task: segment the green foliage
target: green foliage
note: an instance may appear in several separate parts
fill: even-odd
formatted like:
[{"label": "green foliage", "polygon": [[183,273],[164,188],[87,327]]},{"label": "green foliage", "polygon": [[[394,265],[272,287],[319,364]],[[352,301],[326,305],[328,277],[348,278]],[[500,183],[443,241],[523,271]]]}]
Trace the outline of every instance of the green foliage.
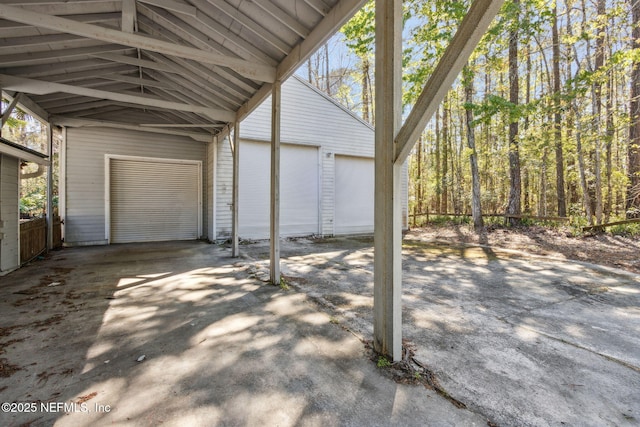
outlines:
[{"label": "green foliage", "polygon": [[378,357],[377,366],[379,368],[387,368],[391,366],[391,362],[385,357],[383,356]]},{"label": "green foliage", "polygon": [[[518,148],[521,164],[523,213],[538,216],[557,216],[556,148],[558,143],[564,154],[562,166],[567,207],[576,231],[585,224],[585,198],[595,199],[595,184],[600,181],[603,198],[610,197],[610,205],[604,207],[605,215],[612,217],[623,210],[627,189],[627,153],[631,145],[628,137],[631,118],[629,114],[631,67],[640,61],[640,49],[630,49],[631,31],[629,5],[626,0],[607,0],[605,14],[598,14],[595,2],[547,2],[543,0],[508,0],[471,56],[468,67],[455,82],[423,134],[420,156],[411,158],[410,166],[409,210],[413,213],[431,212],[429,223],[468,223],[469,217],[450,218],[434,216],[433,212],[470,212],[471,177],[468,162],[466,110],[471,110],[480,173],[481,199],[484,212],[504,213],[509,193],[509,124],[519,123]],[[437,0],[432,2],[405,1],[405,25],[403,47],[403,103],[408,108],[416,101],[468,9],[471,0],[450,2]],[[343,31],[353,51],[368,55],[373,52],[374,4],[369,3]],[[517,33],[519,45],[518,58],[519,104],[509,102],[508,44],[511,31]],[[558,30],[559,45],[560,91],[554,91],[554,60],[552,28],[555,23]],[[604,65],[595,69],[596,43],[604,43]],[[472,84],[475,90],[472,102],[467,102],[463,88]],[[525,224],[544,224],[555,227],[556,223],[524,220]],[[487,223],[503,224],[504,218],[486,218]],[[584,170],[579,163],[578,138],[580,139]],[[560,117],[559,140],[556,135],[556,114]],[[417,216],[416,223],[427,220],[425,216]],[[586,183],[587,197],[582,186],[583,178]],[[600,115],[595,110],[599,101]]]},{"label": "green foliage", "polygon": [[640,223],[631,223],[629,224],[625,224],[617,225],[609,227],[609,232],[613,235],[628,237],[640,237]]},{"label": "green foliage", "polygon": [[375,2],[370,0],[359,10],[349,22],[342,27],[340,31],[344,34],[346,46],[359,57],[363,57],[372,53],[375,40]]},{"label": "green foliage", "polygon": [[461,216],[437,215],[433,215],[429,217],[428,225],[432,225],[441,226],[471,224],[471,219],[469,215]]},{"label": "green foliage", "polygon": [[280,283],[279,285],[280,289],[284,291],[288,291],[290,290],[290,286],[289,285],[285,279],[285,277],[281,275],[280,279]]}]

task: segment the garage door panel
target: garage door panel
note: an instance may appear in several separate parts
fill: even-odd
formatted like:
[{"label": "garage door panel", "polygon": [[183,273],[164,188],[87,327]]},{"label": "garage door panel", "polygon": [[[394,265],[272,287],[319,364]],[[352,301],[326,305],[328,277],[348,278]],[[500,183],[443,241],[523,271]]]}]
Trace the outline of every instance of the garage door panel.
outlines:
[{"label": "garage door panel", "polygon": [[343,156],[335,156],[335,234],[344,234],[371,233],[374,227],[374,159]]},{"label": "garage door panel", "polygon": [[200,192],[199,165],[194,163],[181,163],[165,161],[142,161],[112,158],[110,162],[110,234],[111,242],[116,243],[197,239],[199,235],[199,196]]},{"label": "garage door panel", "polygon": [[[317,147],[291,145],[283,144],[281,148],[280,195],[280,226],[281,236],[297,236],[315,234],[319,229],[319,168]],[[270,190],[270,144],[242,140],[240,153],[239,206],[239,233],[242,238],[269,238]]]}]

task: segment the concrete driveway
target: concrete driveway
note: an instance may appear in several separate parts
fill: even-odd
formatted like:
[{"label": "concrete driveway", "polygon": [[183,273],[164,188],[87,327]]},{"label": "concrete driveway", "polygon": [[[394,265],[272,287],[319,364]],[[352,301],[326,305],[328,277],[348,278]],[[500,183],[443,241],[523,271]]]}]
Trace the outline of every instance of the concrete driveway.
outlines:
[{"label": "concrete driveway", "polygon": [[283,272],[291,291],[269,286],[261,280],[267,276],[268,243],[243,244],[241,259],[230,259],[228,248],[196,242],[183,242],[66,249],[0,279],[0,402],[10,402],[10,412],[0,412],[0,425],[258,425],[487,425],[487,421],[501,425],[636,425],[640,424],[640,277],[581,264],[541,259],[487,249],[455,247],[430,242],[408,241],[405,246],[404,336],[416,346],[417,358],[430,367],[446,391],[468,407],[461,410],[430,389],[392,382],[370,359],[359,337],[370,339],[372,296],[372,241],[366,238],[302,239],[283,242]]}]

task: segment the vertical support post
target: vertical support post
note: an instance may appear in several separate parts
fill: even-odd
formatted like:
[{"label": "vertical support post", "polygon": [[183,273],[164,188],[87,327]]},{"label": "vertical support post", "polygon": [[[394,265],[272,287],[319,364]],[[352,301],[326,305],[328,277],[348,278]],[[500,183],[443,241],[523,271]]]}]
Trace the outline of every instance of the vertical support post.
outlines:
[{"label": "vertical support post", "polygon": [[270,221],[270,279],[272,284],[276,285],[280,285],[280,177],[280,153],[281,97],[281,81],[277,80],[273,85],[272,90],[271,144],[270,179],[271,186]]},{"label": "vertical support post", "polygon": [[49,155],[49,165],[47,169],[46,205],[47,243],[47,250],[53,250],[53,228],[54,224],[53,213],[53,169],[54,165],[53,152],[53,133],[52,124],[48,122],[47,127],[48,155]]},{"label": "vertical support post", "polygon": [[66,161],[67,127],[62,127],[62,139],[59,154],[59,166],[58,189],[58,212],[62,219],[61,230],[61,236],[63,243],[65,239],[65,231],[64,219],[66,215]]},{"label": "vertical support post", "polygon": [[239,166],[240,144],[240,140],[239,136],[240,132],[240,124],[237,120],[234,125],[233,162],[233,172],[232,195],[232,257],[239,257],[239,233],[238,229],[239,223]]},{"label": "vertical support post", "polygon": [[395,146],[394,141],[401,126],[401,104],[402,0],[376,0],[375,112],[376,118],[375,141],[375,160],[374,267],[374,349],[398,362],[402,356],[402,318],[401,314],[402,272],[402,216],[401,193],[401,164],[395,165]]}]

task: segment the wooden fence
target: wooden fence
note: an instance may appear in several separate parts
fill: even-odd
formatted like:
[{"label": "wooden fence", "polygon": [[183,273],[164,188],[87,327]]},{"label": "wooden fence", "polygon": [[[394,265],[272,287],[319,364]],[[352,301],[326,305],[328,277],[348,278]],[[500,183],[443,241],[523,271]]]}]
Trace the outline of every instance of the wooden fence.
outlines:
[{"label": "wooden fence", "polygon": [[[46,218],[38,218],[26,221],[20,223],[20,263],[24,264],[28,262],[46,251],[47,247],[47,229]],[[62,246],[61,221],[59,216],[54,216],[53,227],[53,248]]]},{"label": "wooden fence", "polygon": [[26,221],[20,223],[20,263],[23,264],[28,262],[45,251],[47,241],[46,218],[38,218]]}]

